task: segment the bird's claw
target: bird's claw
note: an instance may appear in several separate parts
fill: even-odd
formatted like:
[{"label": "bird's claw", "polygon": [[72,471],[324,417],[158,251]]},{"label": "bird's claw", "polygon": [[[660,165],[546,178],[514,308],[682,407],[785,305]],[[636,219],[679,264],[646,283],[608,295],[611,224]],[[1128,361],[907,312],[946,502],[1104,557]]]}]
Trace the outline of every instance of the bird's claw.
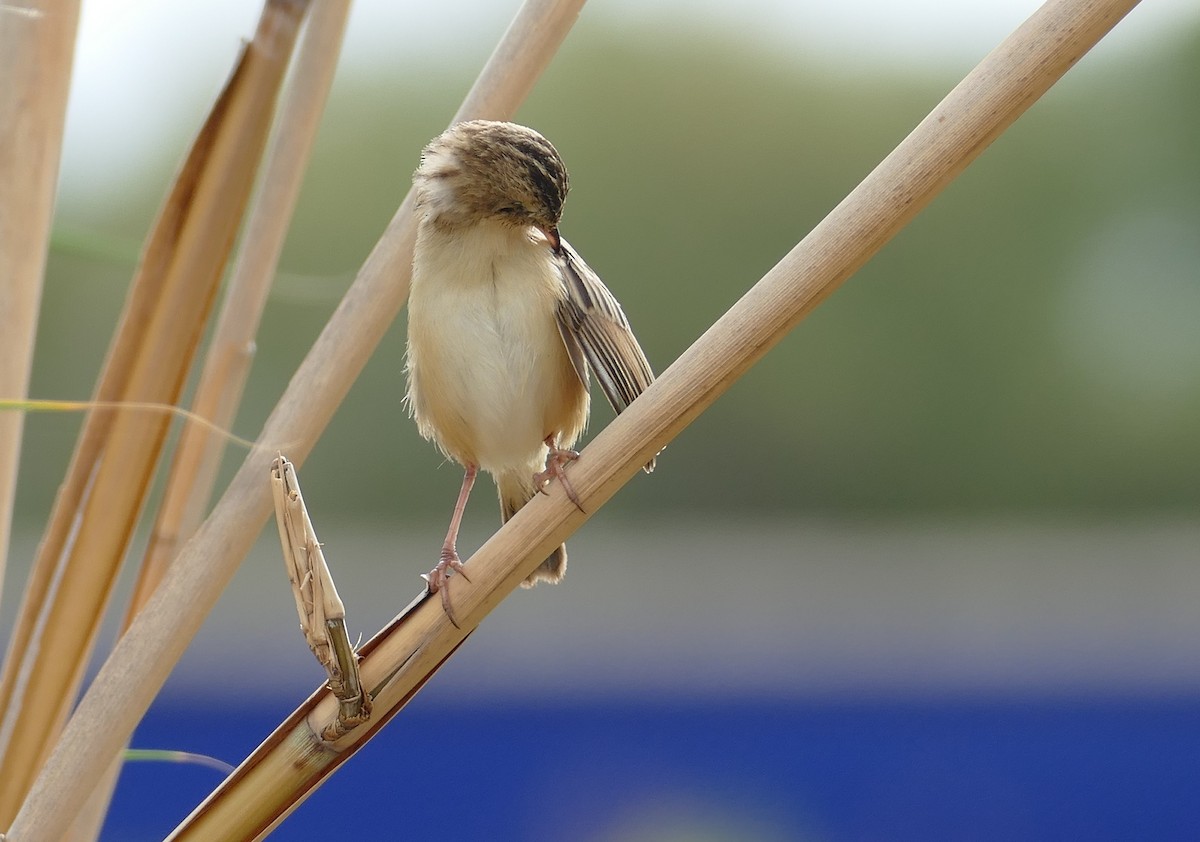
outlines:
[{"label": "bird's claw", "polygon": [[551,479],[557,479],[569,498],[580,511],[584,511],[580,499],[566,475],[565,466],[579,458],[579,452],[570,449],[557,447],[552,441],[548,441],[549,450],[547,454],[545,470],[533,474],[534,488],[540,493],[547,494],[545,487]]},{"label": "bird's claw", "polygon": [[454,613],[450,597],[448,584],[451,571],[460,574],[467,582],[471,581],[465,570],[465,565],[454,551],[443,550],[439,561],[430,572],[420,576],[426,581],[428,591],[431,595],[440,592],[442,606],[448,618],[456,628],[461,628]]}]

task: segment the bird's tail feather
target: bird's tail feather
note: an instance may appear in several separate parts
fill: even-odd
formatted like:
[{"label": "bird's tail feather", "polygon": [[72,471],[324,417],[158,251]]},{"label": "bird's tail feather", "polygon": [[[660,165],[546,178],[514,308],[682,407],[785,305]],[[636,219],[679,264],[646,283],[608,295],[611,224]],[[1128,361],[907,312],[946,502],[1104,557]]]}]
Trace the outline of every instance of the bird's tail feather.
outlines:
[{"label": "bird's tail feather", "polygon": [[[496,480],[503,522],[507,522],[513,515],[531,499],[536,492],[532,482],[532,470],[505,473],[497,476]],[[532,587],[542,581],[557,585],[564,577],[567,564],[567,556],[565,544],[556,548],[522,583],[522,587]]]}]

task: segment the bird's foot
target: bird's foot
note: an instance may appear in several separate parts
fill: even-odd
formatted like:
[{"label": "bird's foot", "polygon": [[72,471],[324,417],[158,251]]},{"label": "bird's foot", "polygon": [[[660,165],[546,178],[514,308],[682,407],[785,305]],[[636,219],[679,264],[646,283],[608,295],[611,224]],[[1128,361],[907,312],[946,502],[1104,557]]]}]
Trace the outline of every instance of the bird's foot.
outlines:
[{"label": "bird's foot", "polygon": [[421,575],[427,584],[428,592],[432,594],[440,592],[442,606],[447,616],[455,627],[460,627],[452,607],[448,584],[451,571],[458,573],[467,581],[471,581],[465,571],[465,566],[454,548],[447,547],[442,550],[439,561],[429,573]]},{"label": "bird's foot", "polygon": [[544,486],[552,479],[557,479],[569,498],[582,513],[584,510],[579,497],[573,488],[565,472],[565,466],[579,458],[579,453],[571,449],[558,447],[552,438],[546,441],[549,448],[546,459],[546,466],[544,471],[538,472],[533,475],[534,486],[539,493],[547,493]]}]

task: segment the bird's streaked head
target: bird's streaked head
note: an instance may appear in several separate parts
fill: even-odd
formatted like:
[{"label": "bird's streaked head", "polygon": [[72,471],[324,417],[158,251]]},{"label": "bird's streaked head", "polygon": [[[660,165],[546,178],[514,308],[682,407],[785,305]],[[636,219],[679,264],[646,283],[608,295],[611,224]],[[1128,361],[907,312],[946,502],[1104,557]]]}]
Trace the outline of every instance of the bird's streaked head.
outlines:
[{"label": "bird's streaked head", "polygon": [[515,123],[477,120],[456,124],[435,139],[423,150],[420,165],[414,174],[418,208],[426,220],[440,225],[455,226],[491,219],[517,226],[540,228],[557,247],[557,227],[569,187],[567,171],[556,149],[538,132]]}]

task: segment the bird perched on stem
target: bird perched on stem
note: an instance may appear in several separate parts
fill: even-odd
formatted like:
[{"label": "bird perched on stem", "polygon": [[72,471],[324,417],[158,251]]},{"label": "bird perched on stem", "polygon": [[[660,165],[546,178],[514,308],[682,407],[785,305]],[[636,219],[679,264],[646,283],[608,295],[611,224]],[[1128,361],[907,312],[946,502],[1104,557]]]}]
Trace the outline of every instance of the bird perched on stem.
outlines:
[{"label": "bird perched on stem", "polygon": [[[447,585],[452,571],[466,576],[455,546],[463,512],[479,468],[491,473],[497,485],[502,516],[505,521],[555,478],[577,506],[581,505],[564,468],[579,455],[570,449],[585,427],[589,412],[588,371],[594,372],[613,408],[619,413],[650,385],[654,375],[616,299],[557,230],[568,188],[568,174],[556,149],[536,131],[513,123],[477,120],[455,124],[425,147],[414,180],[418,221],[409,304],[406,401],[421,434],[466,469],[438,564],[425,576],[431,593],[441,591],[444,610],[455,623]],[[567,567],[565,546],[558,547],[522,584],[560,581]]]}]

